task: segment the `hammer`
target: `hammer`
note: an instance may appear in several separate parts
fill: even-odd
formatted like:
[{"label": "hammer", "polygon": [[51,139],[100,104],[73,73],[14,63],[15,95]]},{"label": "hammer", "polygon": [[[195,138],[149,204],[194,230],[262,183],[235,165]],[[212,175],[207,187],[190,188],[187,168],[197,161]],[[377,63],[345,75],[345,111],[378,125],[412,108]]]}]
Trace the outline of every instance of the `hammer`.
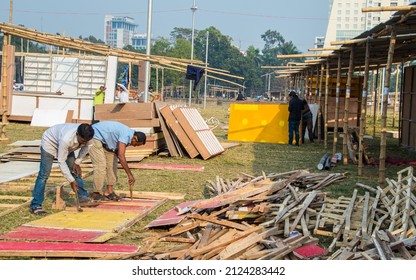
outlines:
[{"label": "hammer", "polygon": [[130,197],[132,201],[133,199],[133,190],[134,184],[130,184]]},{"label": "hammer", "polygon": [[80,206],[78,193],[79,192],[75,191],[75,197],[76,207],[78,212],[83,212],[83,210]]}]

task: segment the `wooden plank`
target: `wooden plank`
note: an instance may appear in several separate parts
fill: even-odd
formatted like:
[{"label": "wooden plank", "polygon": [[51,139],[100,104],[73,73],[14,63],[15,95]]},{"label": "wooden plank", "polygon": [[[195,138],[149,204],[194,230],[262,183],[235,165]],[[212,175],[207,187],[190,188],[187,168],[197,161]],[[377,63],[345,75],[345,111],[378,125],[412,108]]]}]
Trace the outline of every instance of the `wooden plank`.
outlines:
[{"label": "wooden plank", "polygon": [[[162,199],[166,198],[172,200],[182,200],[185,198],[185,194],[178,193],[160,192],[151,192],[137,191],[133,191],[133,198],[144,199]],[[127,196],[130,196],[130,191],[121,190],[117,193]]]},{"label": "wooden plank", "polygon": [[180,203],[180,204],[164,213],[160,216],[145,226],[147,228],[164,226],[177,224],[181,221],[187,216],[185,215],[179,215],[179,210],[177,209],[184,209],[191,206],[200,201],[201,200],[198,200],[194,201],[188,201]]},{"label": "wooden plank", "polygon": [[151,163],[148,163],[144,164],[129,164],[129,167],[135,169],[139,169],[160,170],[170,170],[189,171],[202,171],[204,170],[204,166],[200,165],[195,165],[175,164],[167,164]]},{"label": "wooden plank", "polygon": [[302,204],[302,208],[298,212],[298,214],[295,219],[290,229],[291,232],[294,231],[299,221],[310,204],[316,196],[318,194],[314,191],[310,192]]},{"label": "wooden plank", "polygon": [[183,147],[184,147],[190,158],[194,158],[199,155],[198,151],[191,140],[182,127],[177,121],[175,116],[173,114],[171,108],[167,105],[163,107],[159,109],[159,110],[167,124],[172,130],[181,143]]},{"label": "wooden plank", "polygon": [[182,107],[178,107],[172,110],[173,114],[198,151],[205,160],[219,154],[223,153],[224,149],[221,145],[219,141],[205,122],[200,114],[196,108]]},{"label": "wooden plank", "polygon": [[165,121],[162,116],[159,110],[160,110],[161,107],[166,106],[166,103],[159,102],[155,102],[155,107],[160,123],[162,129],[163,135],[166,141],[166,142],[168,148],[169,152],[169,154],[173,157],[181,156],[180,155],[177,149],[170,133],[167,126],[166,125]]},{"label": "wooden plank", "polygon": [[221,220],[214,217],[207,216],[203,216],[198,214],[189,214],[188,217],[209,222],[211,223],[220,225],[241,230],[243,231],[248,229],[250,227],[249,226],[233,222],[225,220]]},{"label": "wooden plank", "polygon": [[278,235],[278,229],[275,227],[260,233],[254,232],[248,236],[232,243],[225,248],[219,255],[219,259],[225,260],[230,259],[237,254],[251,246],[261,241],[262,240],[274,235]]}]

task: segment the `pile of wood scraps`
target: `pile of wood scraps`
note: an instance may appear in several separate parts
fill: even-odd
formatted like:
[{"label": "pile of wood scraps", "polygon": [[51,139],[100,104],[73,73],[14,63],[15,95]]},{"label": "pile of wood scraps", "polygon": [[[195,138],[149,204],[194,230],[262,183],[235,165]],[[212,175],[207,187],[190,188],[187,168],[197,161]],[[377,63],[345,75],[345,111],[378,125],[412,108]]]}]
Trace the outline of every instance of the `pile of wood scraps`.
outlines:
[{"label": "pile of wood scraps", "polygon": [[[157,237],[148,239],[146,249],[138,252],[131,258],[148,259],[376,259],[416,259],[415,223],[416,219],[416,199],[412,193],[416,184],[413,169],[409,167],[398,173],[398,181],[388,179],[389,185],[386,189],[366,187],[368,191],[361,197],[356,189],[351,197],[330,198],[321,188],[344,178],[346,174],[328,173],[314,174],[304,170],[298,170],[277,174],[272,174],[256,177],[245,174],[240,178],[233,180],[225,180],[217,177],[215,181],[208,182],[207,187],[214,196],[208,199],[194,202],[177,209],[177,218],[173,219],[172,214],[148,227],[165,226],[168,230]],[[320,239],[325,240],[324,246],[318,243],[317,236],[324,236]],[[371,197],[369,191],[373,193]]]},{"label": "pile of wood scraps", "polygon": [[[181,211],[183,216],[179,223],[155,239],[148,239],[149,243],[145,252],[134,256],[144,259],[285,259],[318,258],[326,255],[327,251],[318,244],[318,239],[312,237],[311,232],[315,224],[316,215],[324,200],[326,195],[318,190],[335,178],[329,174],[317,176],[304,170],[297,170],[284,173],[267,175],[256,177],[245,175],[229,184],[221,186],[221,190],[217,190],[217,195],[212,198],[193,203]],[[182,243],[183,245],[168,247],[163,253],[157,247],[160,242]],[[305,253],[305,246],[309,246],[313,252],[309,255]],[[339,181],[345,177],[341,174],[336,174]],[[222,180],[217,177],[217,182],[221,185]]]},{"label": "pile of wood scraps", "polygon": [[[349,158],[352,163],[357,164],[358,164],[359,154],[359,139],[358,128],[353,128],[349,127],[347,131],[347,145]],[[364,165],[365,164],[369,164],[370,162],[369,158],[366,152],[366,146],[364,142],[363,143],[363,149],[362,156]]]}]

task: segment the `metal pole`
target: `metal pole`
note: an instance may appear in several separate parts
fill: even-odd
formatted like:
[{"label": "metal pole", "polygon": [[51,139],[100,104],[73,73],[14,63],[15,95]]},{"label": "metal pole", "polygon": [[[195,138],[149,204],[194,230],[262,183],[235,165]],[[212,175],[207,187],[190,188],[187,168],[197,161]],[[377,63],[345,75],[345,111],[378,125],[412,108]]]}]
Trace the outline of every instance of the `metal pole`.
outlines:
[{"label": "metal pole", "polygon": [[206,106],[207,88],[207,76],[208,58],[208,53],[209,35],[209,31],[207,31],[206,38],[206,49],[205,66],[205,72],[204,95],[204,100],[203,107],[205,110]]},{"label": "metal pole", "polygon": [[[148,13],[147,30],[146,55],[150,57],[151,49],[151,40],[152,10],[152,0],[148,0]],[[150,62],[148,59],[146,62],[145,81],[144,98],[144,102],[148,102],[148,92],[149,82],[150,66]]]},{"label": "metal pole", "polygon": [[[197,8],[195,5],[195,0],[193,0],[193,6],[191,7],[192,15],[192,27],[191,44],[191,61],[193,60],[194,52],[194,35],[195,17],[195,13],[197,9]],[[191,106],[192,90],[192,80],[190,80],[189,85],[189,106]],[[192,62],[191,63],[192,65]]]}]

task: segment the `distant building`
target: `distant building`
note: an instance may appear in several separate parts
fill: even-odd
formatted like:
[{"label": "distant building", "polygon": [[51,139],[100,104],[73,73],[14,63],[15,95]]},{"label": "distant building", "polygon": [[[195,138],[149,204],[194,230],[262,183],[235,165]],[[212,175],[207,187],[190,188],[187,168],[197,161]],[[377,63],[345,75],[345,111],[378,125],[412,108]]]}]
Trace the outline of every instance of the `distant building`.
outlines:
[{"label": "distant building", "polygon": [[389,19],[394,12],[368,12],[364,13],[360,10],[366,7],[389,6],[404,6],[409,4],[409,0],[329,0],[329,20],[326,34],[324,47],[330,47],[332,41],[342,41],[351,39],[357,36],[379,24]]},{"label": "distant building", "polygon": [[134,34],[132,38],[132,44],[131,44],[134,49],[141,50],[145,50],[147,45],[147,38],[146,34]]},{"label": "distant building", "polygon": [[104,40],[107,45],[118,48],[122,48],[128,45],[132,45],[132,40],[133,36],[136,32],[138,25],[134,23],[134,19],[130,17],[122,16],[116,16],[106,15],[104,25]]},{"label": "distant building", "polygon": [[314,47],[317,48],[323,48],[324,46],[325,37],[321,36],[317,36],[319,37],[315,37]]}]

